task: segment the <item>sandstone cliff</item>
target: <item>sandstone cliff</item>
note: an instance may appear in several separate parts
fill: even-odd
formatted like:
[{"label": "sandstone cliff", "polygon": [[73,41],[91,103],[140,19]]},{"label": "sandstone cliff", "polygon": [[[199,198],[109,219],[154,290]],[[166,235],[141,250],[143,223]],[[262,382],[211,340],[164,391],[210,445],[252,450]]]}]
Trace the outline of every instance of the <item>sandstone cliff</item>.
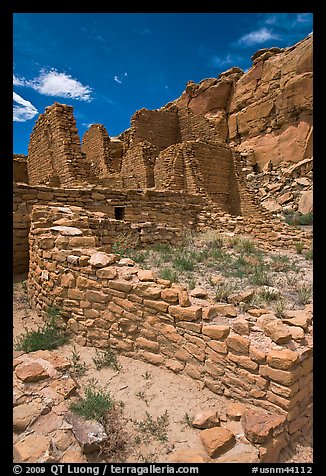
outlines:
[{"label": "sandstone cliff", "polygon": [[245,74],[240,68],[234,67],[214,78],[203,79],[199,84],[189,81],[181,97],[174,101],[176,106],[189,108],[196,114],[201,114],[217,123],[222,138],[238,151],[251,154],[252,166],[255,162],[261,168],[270,161],[274,164],[282,162],[297,162],[312,157],[312,79],[313,75],[312,66],[313,34],[289,48],[273,48],[260,50],[252,56],[253,65]]}]

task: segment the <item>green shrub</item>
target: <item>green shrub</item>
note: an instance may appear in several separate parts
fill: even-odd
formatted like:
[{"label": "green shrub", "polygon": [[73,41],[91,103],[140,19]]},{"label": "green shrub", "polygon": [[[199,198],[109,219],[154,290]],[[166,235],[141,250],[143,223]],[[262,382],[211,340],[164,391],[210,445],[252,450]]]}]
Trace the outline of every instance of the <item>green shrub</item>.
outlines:
[{"label": "green shrub", "polygon": [[170,268],[166,267],[159,271],[159,277],[163,279],[169,280],[169,281],[177,283],[178,281],[178,273]]},{"label": "green shrub", "polygon": [[306,214],[302,214],[298,212],[287,212],[285,213],[284,214],[286,223],[293,226],[304,225],[312,225],[313,223],[313,214],[314,213],[310,212]]},{"label": "green shrub", "polygon": [[167,442],[167,430],[169,422],[169,416],[166,410],[162,415],[158,417],[154,420],[152,416],[146,411],[146,418],[142,421],[136,422],[137,425],[141,432],[148,436],[152,436],[159,441],[163,442]]},{"label": "green shrub", "polygon": [[95,365],[97,370],[99,370],[104,367],[110,367],[115,370],[119,371],[121,367],[117,360],[117,358],[115,354],[109,346],[106,350],[100,350],[96,349],[95,352],[95,357],[93,357],[93,361]]},{"label": "green shrub", "polygon": [[[53,308],[51,308],[50,315],[52,315],[49,321],[42,326],[41,326],[36,330],[25,330],[25,332],[17,336],[15,343],[15,349],[24,352],[33,352],[39,350],[50,350],[55,349],[64,344],[69,340],[63,329],[59,328],[57,319],[54,316]],[[59,311],[56,309],[56,316]]]},{"label": "green shrub", "polygon": [[101,388],[97,389],[91,384],[85,388],[85,398],[80,401],[71,404],[70,409],[75,413],[84,418],[88,420],[94,419],[100,422],[102,419],[112,407],[112,403],[111,398],[109,393]]},{"label": "green shrub", "polygon": [[187,257],[183,255],[178,255],[173,261],[173,266],[181,271],[193,271],[194,269],[194,264],[192,260]]}]

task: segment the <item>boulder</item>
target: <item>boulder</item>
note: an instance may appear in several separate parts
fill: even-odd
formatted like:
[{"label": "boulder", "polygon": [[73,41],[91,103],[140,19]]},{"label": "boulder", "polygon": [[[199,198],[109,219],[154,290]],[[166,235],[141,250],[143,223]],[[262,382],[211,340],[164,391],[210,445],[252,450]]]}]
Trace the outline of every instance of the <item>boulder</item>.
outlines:
[{"label": "boulder", "polygon": [[220,425],[220,421],[216,411],[208,410],[204,411],[201,411],[196,414],[192,422],[192,426],[195,428],[204,429],[206,429],[219,426]]},{"label": "boulder", "polygon": [[211,458],[215,458],[219,456],[227,451],[233,447],[235,443],[235,437],[232,432],[225,428],[217,427],[208,429],[202,430],[200,434],[200,438],[205,449],[208,454]]}]

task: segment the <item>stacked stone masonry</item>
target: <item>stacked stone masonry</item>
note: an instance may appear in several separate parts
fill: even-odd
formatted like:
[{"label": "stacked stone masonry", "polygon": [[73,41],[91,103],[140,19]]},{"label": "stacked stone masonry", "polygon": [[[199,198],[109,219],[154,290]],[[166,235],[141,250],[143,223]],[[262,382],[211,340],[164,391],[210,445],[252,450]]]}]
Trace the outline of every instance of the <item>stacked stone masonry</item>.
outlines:
[{"label": "stacked stone masonry", "polygon": [[[213,392],[266,410],[269,415],[279,415],[279,426],[268,446],[260,445],[261,461],[271,462],[271,449],[285,447],[290,439],[294,440],[309,428],[311,423],[312,391],[312,350],[310,341],[304,346],[289,344],[277,344],[263,349],[258,347],[251,333],[243,334],[239,326],[225,324],[218,305],[200,306],[191,304],[186,288],[158,278],[150,271],[143,270],[111,253],[100,252],[104,237],[99,238],[103,217],[95,213],[82,213],[78,210],[59,207],[35,206],[33,210],[30,238],[30,262],[28,282],[29,299],[36,311],[45,315],[48,306],[54,306],[60,309],[70,331],[78,343],[101,348],[111,347],[124,355],[164,367],[176,373],[183,373],[200,382]],[[108,219],[103,228],[108,229]],[[111,222],[113,227],[119,224]]]},{"label": "stacked stone masonry", "polygon": [[182,193],[152,190],[119,190],[103,189],[99,191],[95,188],[89,189],[72,189],[54,188],[43,186],[32,186],[25,184],[14,184],[13,215],[13,259],[14,273],[28,272],[28,259],[29,251],[28,236],[31,224],[31,213],[33,205],[79,206],[84,210],[104,213],[108,218],[115,219],[116,208],[122,209],[124,213],[123,220],[132,224],[142,224],[150,222],[159,225],[178,228],[183,232],[187,230],[202,231],[213,229],[246,235],[253,238],[263,247],[269,249],[273,247],[280,248],[284,247],[295,248],[296,243],[301,243],[306,251],[311,247],[312,239],[312,234],[292,227],[274,217],[272,230],[270,214],[266,213],[260,217],[254,217],[233,216],[223,211],[213,202],[209,202],[201,196]]}]

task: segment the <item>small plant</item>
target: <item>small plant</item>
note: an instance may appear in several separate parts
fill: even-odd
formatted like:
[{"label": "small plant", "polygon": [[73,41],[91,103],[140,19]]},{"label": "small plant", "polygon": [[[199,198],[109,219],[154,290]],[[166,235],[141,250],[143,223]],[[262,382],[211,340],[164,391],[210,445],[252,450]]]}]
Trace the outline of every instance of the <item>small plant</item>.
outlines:
[{"label": "small plant", "polygon": [[109,411],[112,407],[112,401],[109,392],[108,392],[101,388],[96,389],[93,383],[88,385],[85,389],[85,398],[80,401],[71,404],[70,409],[75,413],[84,418],[88,420],[94,419],[98,421],[102,421],[104,417]]},{"label": "small plant", "polygon": [[178,255],[173,261],[173,266],[181,271],[193,271],[194,269],[194,264],[192,260],[187,257],[183,255]]},{"label": "small plant", "polygon": [[259,290],[259,295],[263,301],[269,303],[278,299],[278,295],[275,291],[264,287]]},{"label": "small plant", "polygon": [[142,373],[142,377],[146,380],[150,380],[148,379],[152,378],[152,375],[149,371],[145,370],[147,371],[143,374]]},{"label": "small plant", "polygon": [[184,415],[183,419],[180,422],[180,423],[190,427],[192,427],[192,422],[193,418],[186,412]]},{"label": "small plant", "polygon": [[152,417],[147,411],[146,414],[146,418],[142,421],[136,422],[138,427],[143,434],[150,436],[152,436],[159,441],[163,442],[167,442],[167,429],[169,421],[169,418],[167,410],[155,420]]},{"label": "small plant", "polygon": [[309,303],[311,299],[312,293],[312,287],[309,285],[305,283],[302,284],[298,285],[297,284],[296,292],[297,290],[298,299],[300,304],[304,305]]},{"label": "small plant", "polygon": [[48,322],[41,326],[36,330],[29,330],[25,329],[25,332],[16,337],[15,346],[16,350],[19,350],[25,352],[33,352],[39,350],[50,350],[55,349],[64,344],[68,341],[68,337],[61,328],[58,327],[57,319],[52,316]]},{"label": "small plant", "polygon": [[110,367],[115,370],[119,371],[121,367],[119,363],[115,354],[109,346],[106,350],[100,350],[96,349],[95,352],[96,354],[94,358],[93,356],[93,361],[95,365],[97,370],[99,370],[104,367]]},{"label": "small plant", "polygon": [[310,248],[306,251],[303,254],[304,257],[308,260],[312,260],[313,258],[313,249],[312,247]]},{"label": "small plant", "polygon": [[271,267],[273,271],[280,272],[287,272],[292,269],[291,263],[289,257],[285,255],[278,254],[273,256],[272,257]]},{"label": "small plant", "polygon": [[293,226],[304,225],[312,225],[313,223],[313,213],[311,212],[306,214],[302,214],[298,212],[288,212],[284,214],[286,223]]},{"label": "small plant", "polygon": [[87,370],[87,366],[85,362],[81,362],[81,357],[79,352],[77,351],[75,346],[74,346],[72,351],[72,355],[71,359],[72,365],[70,369],[70,373],[75,377],[79,377],[83,375],[84,375]]},{"label": "small plant", "polygon": [[299,254],[303,254],[302,253],[304,249],[304,243],[300,242],[296,242],[295,245],[296,252]]},{"label": "small plant", "polygon": [[145,393],[143,391],[139,391],[135,393],[135,397],[136,396],[144,401],[148,407],[148,403]]},{"label": "small plant", "polygon": [[285,306],[284,302],[282,298],[278,298],[280,299],[277,299],[275,309],[275,313],[276,317],[280,318],[284,317]]},{"label": "small plant", "polygon": [[250,277],[250,282],[257,285],[269,285],[270,283],[270,278],[267,271],[267,267],[266,266],[262,264],[257,264],[259,265],[254,266],[253,273]]},{"label": "small plant", "polygon": [[191,277],[189,277],[188,279],[187,277],[187,282],[190,290],[194,289],[196,286],[196,279]]},{"label": "small plant", "polygon": [[131,255],[131,257],[135,262],[140,264],[145,262],[149,255],[149,250],[147,250],[143,251],[133,252]]},{"label": "small plant", "polygon": [[21,284],[22,289],[26,294],[27,290],[27,283],[26,281],[22,281]]},{"label": "small plant", "polygon": [[138,243],[138,238],[134,235],[132,233],[126,232],[120,232],[122,233],[117,234],[115,242],[113,243],[111,248],[113,253],[119,254],[123,256],[129,256],[136,247]]},{"label": "small plant", "polygon": [[166,267],[159,272],[160,279],[161,278],[173,282],[177,283],[178,281],[178,273],[170,268]]},{"label": "small plant", "polygon": [[215,297],[216,301],[221,302],[228,302],[228,296],[234,291],[234,287],[228,283],[227,282],[223,282],[219,284],[218,284],[215,289]]}]

